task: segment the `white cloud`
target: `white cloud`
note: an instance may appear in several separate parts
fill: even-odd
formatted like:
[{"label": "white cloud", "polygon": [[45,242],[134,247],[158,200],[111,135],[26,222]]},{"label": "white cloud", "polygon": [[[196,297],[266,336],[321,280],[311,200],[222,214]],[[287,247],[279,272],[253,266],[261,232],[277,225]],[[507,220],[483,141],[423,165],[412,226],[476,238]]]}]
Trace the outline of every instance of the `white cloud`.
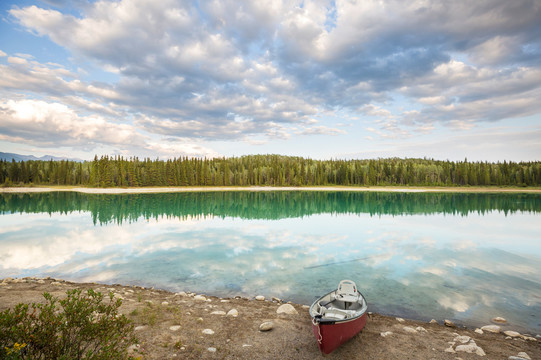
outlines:
[{"label": "white cloud", "polygon": [[113,145],[126,145],[135,146],[144,144],[144,138],[136,132],[132,125],[109,123],[105,118],[93,115],[84,117],[79,115],[71,109],[61,103],[49,103],[38,100],[7,100],[0,103],[0,132],[3,140],[9,141],[13,139],[36,145],[49,146],[68,145],[78,147],[93,148],[99,143]]},{"label": "white cloud", "polygon": [[[535,115],[541,113],[541,86],[539,21],[541,5],[525,0],[455,1],[452,6],[439,0],[409,2],[369,0],[360,2],[323,0],[247,2],[216,0],[200,3],[172,0],[157,1],[121,0],[73,4],[78,11],[63,12],[59,1],[56,10],[36,7],[14,7],[8,12],[21,26],[39,36],[47,37],[70,52],[74,66],[83,68],[76,73],[56,64],[41,64],[30,55],[0,53],[0,85],[0,95],[7,98],[17,96],[42,98],[70,106],[80,117],[100,116],[127,120],[138,119],[133,126],[153,136],[167,135],[184,139],[224,140],[285,139],[293,135],[344,134],[329,123],[307,128],[308,119],[331,114],[367,115],[380,121],[368,126],[382,138],[398,140],[432,132],[437,122],[469,132],[479,123]],[[109,83],[87,81],[95,66],[116,75]]]}]

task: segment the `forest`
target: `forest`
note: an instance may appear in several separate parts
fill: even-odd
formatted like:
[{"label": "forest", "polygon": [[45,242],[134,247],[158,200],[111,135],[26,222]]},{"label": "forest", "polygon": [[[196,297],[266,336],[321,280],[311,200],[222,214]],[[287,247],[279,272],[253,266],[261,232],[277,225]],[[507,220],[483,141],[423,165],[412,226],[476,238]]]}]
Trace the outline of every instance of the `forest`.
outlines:
[{"label": "forest", "polygon": [[0,160],[0,183],[4,186],[66,185],[97,187],[195,186],[400,186],[506,186],[533,187],[541,185],[541,162],[496,162],[443,161],[430,159],[395,158],[364,160],[316,160],[299,157],[276,155],[251,155],[242,157],[220,158],[194,158],[182,157],[166,160],[133,157],[127,158],[120,156],[95,156],[93,161],[16,161]]}]

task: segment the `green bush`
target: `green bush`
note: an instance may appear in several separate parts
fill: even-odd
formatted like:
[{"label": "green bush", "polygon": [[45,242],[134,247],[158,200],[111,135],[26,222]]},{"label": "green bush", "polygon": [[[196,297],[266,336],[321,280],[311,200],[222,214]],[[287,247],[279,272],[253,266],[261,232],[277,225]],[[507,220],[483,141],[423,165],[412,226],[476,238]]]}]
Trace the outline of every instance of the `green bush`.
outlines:
[{"label": "green bush", "polygon": [[8,309],[0,313],[0,359],[128,359],[127,348],[131,345],[137,343],[131,322],[123,315],[119,315],[118,310],[121,305],[121,299],[114,299],[113,293],[109,293],[109,303],[103,303],[104,295],[91,289],[84,295],[80,289],[67,290],[67,298],[62,300],[52,296],[48,293],[43,293],[46,303],[18,304],[13,310]]}]

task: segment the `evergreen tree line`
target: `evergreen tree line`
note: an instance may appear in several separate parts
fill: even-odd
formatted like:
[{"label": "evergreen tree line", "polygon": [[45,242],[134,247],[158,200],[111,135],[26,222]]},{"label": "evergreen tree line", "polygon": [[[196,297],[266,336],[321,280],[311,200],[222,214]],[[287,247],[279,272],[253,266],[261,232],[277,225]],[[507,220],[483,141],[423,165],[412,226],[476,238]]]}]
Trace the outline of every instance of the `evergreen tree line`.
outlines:
[{"label": "evergreen tree line", "polygon": [[204,159],[183,157],[167,160],[158,160],[103,156],[92,161],[79,162],[66,160],[60,161],[0,161],[0,184],[11,185],[72,185],[98,187],[190,186],[309,186],[332,185],[359,186],[395,185],[412,186],[541,186],[541,162],[468,162],[467,159],[458,162],[427,159],[402,159],[398,158],[363,160],[318,160],[276,155],[251,155],[241,157]]}]

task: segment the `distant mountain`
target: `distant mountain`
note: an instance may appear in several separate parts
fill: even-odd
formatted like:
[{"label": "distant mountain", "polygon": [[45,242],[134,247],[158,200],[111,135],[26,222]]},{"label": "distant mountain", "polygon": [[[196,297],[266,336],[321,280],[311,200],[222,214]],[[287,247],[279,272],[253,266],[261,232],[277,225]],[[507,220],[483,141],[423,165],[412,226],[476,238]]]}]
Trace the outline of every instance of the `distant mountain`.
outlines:
[{"label": "distant mountain", "polygon": [[60,157],[49,155],[45,155],[41,157],[37,157],[33,155],[24,155],[12,153],[8,153],[0,152],[0,160],[10,161],[10,163],[13,159],[17,162],[22,161],[36,160],[47,161],[51,160],[57,161],[64,160],[68,160],[80,162],[84,160],[64,157]]}]

